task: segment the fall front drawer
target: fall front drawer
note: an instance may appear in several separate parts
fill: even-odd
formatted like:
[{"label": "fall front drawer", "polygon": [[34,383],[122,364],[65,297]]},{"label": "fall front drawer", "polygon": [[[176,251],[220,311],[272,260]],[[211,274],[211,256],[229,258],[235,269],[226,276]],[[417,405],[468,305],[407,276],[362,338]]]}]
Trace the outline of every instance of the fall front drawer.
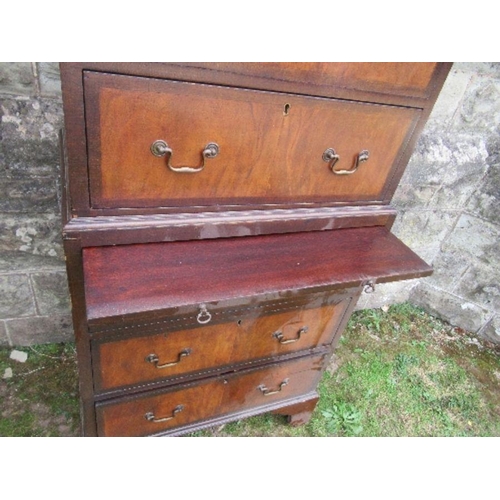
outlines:
[{"label": "fall front drawer", "polygon": [[205,207],[281,205],[341,202],[384,202],[395,188],[393,178],[421,114],[419,109],[286,94],[85,71],[86,125],[89,143],[89,174],[92,208]]},{"label": "fall front drawer", "polygon": [[[223,372],[229,366],[249,366],[265,362],[287,354],[331,344],[338,332],[347,309],[354,297],[354,290],[349,293],[344,293],[312,295],[300,304],[292,301],[267,304],[268,313],[261,303],[251,307],[230,308],[223,322],[180,329],[173,320],[161,333],[114,340],[112,331],[102,336],[102,340],[93,341],[93,356],[94,384],[96,393],[107,392],[128,386],[150,387],[171,379],[175,382],[183,381],[189,376]],[[189,317],[177,318],[177,324],[189,321]],[[191,323],[196,323],[194,314]]]},{"label": "fall front drawer", "polygon": [[102,436],[141,436],[159,434],[173,428],[220,417],[261,407],[264,412],[275,404],[314,392],[322,372],[325,355],[313,357],[307,357],[261,369],[250,370],[221,376],[196,383],[180,386],[167,390],[133,396],[119,400],[114,400],[96,404],[98,434]]}]

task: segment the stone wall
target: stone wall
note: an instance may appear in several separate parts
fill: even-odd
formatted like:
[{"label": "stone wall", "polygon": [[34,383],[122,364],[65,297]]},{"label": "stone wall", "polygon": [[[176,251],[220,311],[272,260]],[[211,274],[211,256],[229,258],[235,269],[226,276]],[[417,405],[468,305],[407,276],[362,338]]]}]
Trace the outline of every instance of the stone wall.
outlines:
[{"label": "stone wall", "polygon": [[392,203],[400,211],[392,231],[434,268],[434,274],[429,278],[380,286],[375,296],[365,296],[359,307],[378,307],[385,304],[407,299],[446,321],[495,342],[500,342],[500,84],[500,63],[455,63],[407,168]]},{"label": "stone wall", "polygon": [[59,154],[58,133],[63,123],[60,84],[57,63],[0,63],[0,344],[21,345],[71,339],[72,333],[69,299],[61,239]]},{"label": "stone wall", "polygon": [[[500,94],[500,63],[456,63],[450,74],[395,196],[393,204],[400,211],[393,229],[402,240],[435,268],[433,277],[377,286],[376,293],[362,296],[358,308],[376,307],[409,300],[453,324],[500,343],[500,288],[499,284],[500,182],[499,164]],[[54,63],[0,63],[0,332],[0,344],[19,345],[72,339],[69,301],[60,233],[60,199],[58,130],[62,125],[62,111],[58,65]]]}]

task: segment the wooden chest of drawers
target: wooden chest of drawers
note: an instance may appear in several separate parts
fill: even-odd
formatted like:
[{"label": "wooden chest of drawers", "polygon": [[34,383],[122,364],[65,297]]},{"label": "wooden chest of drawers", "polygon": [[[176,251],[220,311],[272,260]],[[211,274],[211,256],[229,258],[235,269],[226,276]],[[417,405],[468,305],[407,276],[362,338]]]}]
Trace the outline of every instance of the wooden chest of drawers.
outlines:
[{"label": "wooden chest of drawers", "polygon": [[303,423],[310,417],[318,398],[316,386],[361,292],[372,290],[376,283],[429,275],[432,269],[389,232],[396,214],[389,202],[451,65],[443,63],[150,63],[69,63],[61,65],[65,118],[64,155],[64,237],[78,354],[84,435],[135,436],[178,434],[268,411],[285,414],[293,424]]}]

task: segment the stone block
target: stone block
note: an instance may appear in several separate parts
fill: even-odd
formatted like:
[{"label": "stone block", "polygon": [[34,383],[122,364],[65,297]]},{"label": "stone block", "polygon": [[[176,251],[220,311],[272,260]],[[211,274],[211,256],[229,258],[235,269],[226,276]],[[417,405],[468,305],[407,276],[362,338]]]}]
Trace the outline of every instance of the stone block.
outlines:
[{"label": "stone block", "polygon": [[407,210],[399,213],[394,224],[393,229],[394,234],[413,250],[419,249],[421,258],[428,259],[435,256],[439,250],[441,243],[446,236],[454,221],[459,216],[454,212],[450,212],[434,210],[415,211]]},{"label": "stone block", "polygon": [[[488,170],[485,175],[480,186],[471,197],[467,206],[467,210],[480,217],[500,226],[500,165],[499,156],[500,148],[492,153],[491,158],[496,162],[489,166]],[[496,144],[500,147],[500,140]]]},{"label": "stone block", "polygon": [[456,114],[452,124],[452,128],[456,128],[462,132],[473,134],[484,133],[494,133],[500,125],[500,79],[494,79],[489,76],[476,76],[466,90],[464,98],[459,113]]},{"label": "stone block", "polygon": [[500,78],[500,63],[496,62],[455,62],[453,65],[453,71],[462,72],[467,72],[472,74],[489,75],[494,76],[492,77]]},{"label": "stone block", "polygon": [[62,109],[60,104],[53,101],[34,99],[24,100],[0,99],[0,173],[2,177],[15,178],[23,178],[27,175],[32,176],[51,176],[55,178],[59,176],[59,144],[58,133],[63,123]]},{"label": "stone block", "polygon": [[457,326],[475,334],[484,325],[491,315],[491,312],[475,304],[466,301],[462,298],[456,295],[449,293],[444,290],[432,287],[422,280],[411,290],[410,297],[410,302],[424,309],[430,314],[442,319],[454,326]]},{"label": "stone block", "polygon": [[0,94],[27,95],[33,95],[35,92],[35,82],[32,65],[30,62],[0,62]]},{"label": "stone block", "polygon": [[28,276],[23,274],[13,274],[11,275],[0,275],[0,318],[12,318],[36,315],[31,288],[29,284]]},{"label": "stone block", "polygon": [[34,255],[24,252],[12,252],[4,251],[0,253],[0,274],[13,274],[21,272],[28,273],[31,271],[39,271],[43,270],[48,271],[65,271],[65,264],[64,260],[40,255]]},{"label": "stone block", "polygon": [[61,95],[61,86],[59,66],[58,62],[39,62],[37,64],[41,95],[47,96],[60,97]]},{"label": "stone block", "polygon": [[493,310],[500,311],[500,267],[494,263],[487,265],[477,260],[470,266],[460,279],[457,286],[454,290],[454,293],[470,301],[481,305],[488,309]]},{"label": "stone block", "polygon": [[65,272],[50,272],[48,273],[38,273],[30,275],[32,282],[39,314],[44,315],[53,315],[51,314],[68,315],[71,313],[70,307],[69,288],[68,290],[67,276]]},{"label": "stone block", "polygon": [[453,230],[448,238],[443,243],[442,250],[446,252],[455,251],[471,261],[478,260],[485,264],[493,267],[498,265],[498,260],[500,253],[500,227],[468,214],[462,214],[459,218]]},{"label": "stone block", "polygon": [[456,70],[454,65],[447,78],[425,127],[426,130],[431,129],[435,132],[440,131],[445,131],[448,127],[457,111],[473,75]]},{"label": "stone block", "polygon": [[419,209],[426,208],[432,199],[439,187],[434,185],[422,185],[400,184],[395,193],[392,202],[393,206],[399,210],[406,210],[418,208]]},{"label": "stone block", "polygon": [[428,284],[445,290],[452,293],[462,275],[464,274],[471,264],[471,259],[465,258],[462,252],[455,250],[451,250],[449,251],[440,251],[432,262],[432,264],[434,271],[432,275],[426,279]]},{"label": "stone block", "polygon": [[402,179],[401,184],[413,187],[417,192],[409,194],[414,198],[422,187],[428,190],[434,186],[438,187],[428,202],[429,206],[455,209],[465,203],[481,180],[488,167],[487,159],[489,155],[485,138],[478,136],[454,134],[450,135],[434,134],[423,134],[418,141],[416,149]]},{"label": "stone block", "polygon": [[58,188],[56,184],[56,179],[51,177],[33,178],[28,177],[24,179],[12,179],[0,178],[0,212],[31,213],[57,213],[59,209],[58,204]]},{"label": "stone block", "polygon": [[0,320],[0,347],[2,347],[10,345],[6,330],[5,322]]},{"label": "stone block", "polygon": [[480,336],[492,342],[500,344],[500,315],[497,314],[484,326],[479,333]]},{"label": "stone block", "polygon": [[47,317],[35,317],[14,319],[6,321],[7,329],[12,345],[17,346],[23,346],[48,343],[57,342],[65,342],[74,341],[71,317],[51,315]]},{"label": "stone block", "polygon": [[17,251],[26,252],[37,255],[43,255],[62,259],[64,255],[62,246],[61,225],[60,217],[52,214],[41,214],[37,216],[32,216],[20,214],[7,214],[0,219],[0,251]]}]

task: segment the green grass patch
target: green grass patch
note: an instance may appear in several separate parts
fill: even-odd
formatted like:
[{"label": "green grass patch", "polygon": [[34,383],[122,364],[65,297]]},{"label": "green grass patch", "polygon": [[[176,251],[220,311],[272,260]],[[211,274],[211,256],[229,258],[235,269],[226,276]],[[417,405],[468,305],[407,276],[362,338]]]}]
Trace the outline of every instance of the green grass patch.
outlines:
[{"label": "green grass patch", "polygon": [[29,347],[21,347],[16,349],[28,353],[28,358],[25,364],[9,359],[12,348],[0,348],[0,377],[4,374],[6,368],[12,368],[13,378],[0,380],[0,436],[70,436],[77,435],[79,431],[79,415],[78,382],[74,344],[51,344]]}]

